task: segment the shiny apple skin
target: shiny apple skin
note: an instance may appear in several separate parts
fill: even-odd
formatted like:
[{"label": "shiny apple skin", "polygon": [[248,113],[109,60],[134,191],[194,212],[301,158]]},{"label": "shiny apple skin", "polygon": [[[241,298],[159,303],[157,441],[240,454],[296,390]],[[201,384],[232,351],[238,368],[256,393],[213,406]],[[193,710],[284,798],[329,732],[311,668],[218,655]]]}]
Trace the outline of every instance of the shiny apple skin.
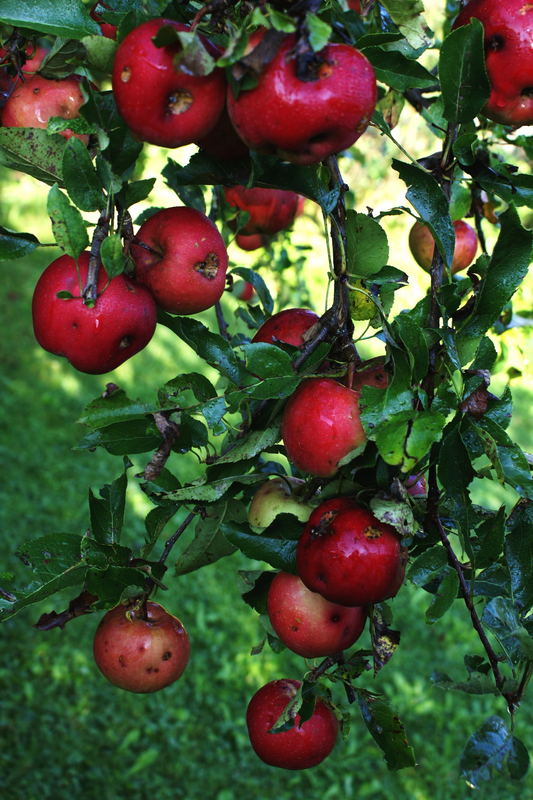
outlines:
[{"label": "shiny apple skin", "polygon": [[405,572],[406,552],[402,546],[400,538],[392,527],[379,521],[371,512],[346,497],[328,499],[314,511],[305,526],[297,546],[297,573],[307,587],[334,603],[349,606],[364,606],[371,603],[380,602],[395,595],[402,584]]},{"label": "shiny apple skin", "polygon": [[304,342],[303,336],[319,319],[318,315],[314,312],[308,309],[300,308],[290,308],[273,315],[258,329],[251,342],[262,342],[274,344],[280,342],[292,345],[298,347],[302,346]]},{"label": "shiny apple skin", "polygon": [[[475,230],[463,220],[455,220],[453,224],[455,235],[455,241],[454,254],[451,267],[452,274],[465,269],[473,262],[478,248],[478,239]],[[409,233],[409,246],[412,254],[418,264],[426,271],[430,269],[433,258],[435,243],[433,236],[428,226],[416,220]]]},{"label": "shiny apple skin", "polygon": [[483,112],[488,117],[497,122],[515,127],[533,124],[533,5],[525,0],[471,0],[460,12],[454,23],[454,28],[467,24],[473,17],[483,22],[484,30],[486,67],[491,85],[491,93]]},{"label": "shiny apple skin", "polygon": [[[83,252],[78,259],[79,278],[74,259],[67,255],[63,255],[51,263],[44,271],[38,281],[33,294],[32,307],[34,334],[39,344],[46,350],[56,355],[63,356],[78,370],[92,374],[101,374],[111,371],[130,358],[146,346],[152,337],[156,326],[156,305],[150,293],[124,275],[115,276],[109,283],[104,268],[100,268],[97,287],[98,295],[95,306],[91,308],[84,303],[80,295],[86,282],[89,262],[89,252]],[[57,292],[68,291],[74,296],[69,299],[57,298]]]},{"label": "shiny apple skin", "polygon": [[224,290],[228,263],[228,255],[223,239],[213,222],[200,212],[192,208],[181,206],[158,211],[143,224],[137,233],[136,240],[148,245],[155,253],[137,245],[131,246],[131,254],[135,264],[135,279],[150,290],[160,308],[172,313],[185,315],[197,313],[213,306],[220,298]]},{"label": "shiny apple skin", "polygon": [[224,195],[229,205],[239,210],[248,212],[250,217],[240,232],[247,235],[258,233],[274,234],[291,226],[296,218],[299,206],[300,196],[292,191],[254,187],[250,188],[243,186],[224,187]]},{"label": "shiny apple skin", "polygon": [[340,460],[367,440],[360,419],[359,394],[332,379],[326,378],[311,378],[303,381],[288,401],[283,412],[281,432],[288,459],[301,470],[319,477],[331,477],[337,472]]},{"label": "shiny apple skin", "polygon": [[[49,119],[54,116],[60,117],[64,119],[72,119],[79,116],[79,110],[85,101],[80,85],[80,79],[77,75],[59,80],[48,80],[39,75],[35,75],[24,82],[18,82],[6,102],[2,112],[2,126],[7,127],[21,127],[46,128]],[[87,144],[88,135],[74,134],[69,128],[60,133],[65,138],[75,137]]]},{"label": "shiny apple skin", "polygon": [[[376,103],[376,83],[373,68],[364,55],[350,45],[334,43],[328,44],[318,55],[323,61],[316,80],[302,81],[296,75],[296,59],[290,54],[295,44],[295,36],[289,35],[284,39],[278,52],[261,73],[256,87],[242,91],[235,98],[231,88],[228,89],[228,111],[234,127],[249,148],[276,155],[280,158],[298,164],[313,164],[351,146],[367,128]],[[264,33],[258,31],[250,41],[253,49]]]},{"label": "shiny apple skin", "polygon": [[306,658],[324,657],[338,653],[350,647],[359,637],[363,631],[366,619],[366,612],[364,608],[343,606],[326,600],[323,596],[308,589],[297,575],[281,572],[274,577],[269,589],[267,599],[267,609],[269,618],[273,628],[279,638],[290,650]]},{"label": "shiny apple skin", "polygon": [[[116,53],[112,76],[112,87],[119,112],[130,129],[143,141],[157,145],[172,148],[192,143],[209,133],[216,123],[224,108],[226,85],[224,73],[219,68],[206,76],[195,76],[174,66],[173,59],[180,49],[179,44],[157,48],[152,40],[163,25],[170,25],[180,31],[189,31],[188,26],[168,19],[158,18],[143,23],[128,34],[120,44]],[[209,50],[215,55],[216,51],[207,41],[203,40]]]},{"label": "shiny apple skin", "polygon": [[148,601],[146,611],[146,618],[138,611],[123,605],[116,606],[104,615],[96,631],[93,644],[95,662],[103,674],[112,684],[132,692],[141,693],[155,692],[170,685],[182,675],[188,663],[190,652],[189,637],[182,623],[157,603]]},{"label": "shiny apple skin", "polygon": [[338,733],[338,722],[333,712],[321,699],[317,699],[313,715],[300,726],[298,714],[295,719],[295,725],[291,729],[278,733],[268,733],[287,705],[294,697],[300,686],[299,680],[279,679],[267,683],[254,694],[249,703],[246,716],[247,726],[251,745],[260,759],[269,765],[291,770],[307,769],[316,766],[330,754],[335,744]]}]

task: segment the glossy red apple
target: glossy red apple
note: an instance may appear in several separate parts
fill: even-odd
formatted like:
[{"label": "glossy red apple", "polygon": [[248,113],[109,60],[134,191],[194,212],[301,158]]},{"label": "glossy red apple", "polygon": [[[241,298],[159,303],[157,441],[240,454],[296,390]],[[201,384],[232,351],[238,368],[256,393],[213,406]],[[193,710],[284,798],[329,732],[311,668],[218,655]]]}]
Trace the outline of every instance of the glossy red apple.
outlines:
[{"label": "glossy red apple", "polygon": [[255,187],[251,188],[238,185],[230,187],[224,187],[224,195],[229,205],[236,209],[247,212],[250,216],[240,232],[248,235],[258,233],[274,234],[291,226],[297,214],[300,204],[300,196],[292,191]]},{"label": "glossy red apple", "polygon": [[219,300],[224,290],[228,263],[227,251],[223,240],[214,223],[198,210],[184,206],[159,210],[140,227],[135,240],[148,247],[132,244],[131,254],[135,264],[135,278],[148,288],[161,308],[175,314],[193,314],[211,307]]},{"label": "glossy red apple", "polygon": [[317,765],[329,755],[335,744],[338,732],[338,722],[332,710],[322,700],[317,699],[312,716],[300,726],[300,715],[295,715],[295,725],[288,730],[277,733],[270,732],[287,705],[295,696],[300,686],[299,680],[281,679],[269,682],[258,690],[251,699],[248,706],[246,718],[250,742],[258,757],[269,765],[292,770],[306,769]]},{"label": "glossy red apple", "polygon": [[486,67],[491,85],[490,97],[484,109],[484,115],[498,122],[515,127],[533,124],[533,4],[527,0],[471,0],[462,10],[455,21],[454,28],[467,24],[473,17],[483,22],[484,30]]},{"label": "glossy red apple", "polygon": [[90,15],[99,25],[103,36],[116,41],[117,35],[117,26],[113,25],[102,20],[102,17],[98,13],[97,8],[100,6],[104,8],[110,8],[106,3],[99,2],[90,10]]},{"label": "glossy red apple", "polygon": [[310,378],[303,381],[288,401],[283,412],[281,429],[283,442],[288,458],[298,469],[320,477],[331,477],[338,471],[340,461],[366,442],[366,436],[360,420],[359,394],[334,380],[329,378]]},{"label": "glossy red apple", "polygon": [[260,248],[267,247],[271,239],[269,236],[257,233],[255,234],[246,234],[238,233],[235,238],[235,243],[242,249],[246,251],[252,251]]},{"label": "glossy red apple", "polygon": [[306,658],[323,657],[341,652],[351,646],[360,636],[364,628],[366,617],[366,610],[360,607],[349,607],[330,602],[321,595],[308,589],[297,575],[281,572],[274,577],[268,591],[267,602],[268,616],[276,634],[289,649]]},{"label": "glossy red apple", "polygon": [[[208,134],[218,120],[224,108],[226,84],[223,70],[216,69],[208,75],[195,75],[185,69],[174,65],[174,58],[180,50],[179,43],[157,48],[152,40],[162,26],[171,26],[180,31],[189,31],[187,25],[163,18],[156,18],[143,23],[128,34],[118,47],[114,63],[112,78],[113,91],[119,112],[131,130],[142,140],[153,144],[171,148],[189,144]],[[218,51],[204,38],[203,43],[213,56]]]},{"label": "glossy red apple", "polygon": [[[235,97],[231,87],[228,91],[228,110],[233,124],[239,135],[251,149],[275,154],[282,159],[300,164],[313,164],[351,146],[367,128],[376,103],[376,83],[373,68],[365,56],[349,44],[330,43],[317,54],[315,66],[309,80],[302,80],[297,74],[296,58],[293,52],[296,40],[294,35],[287,35],[273,59],[263,69],[254,88],[243,90]],[[265,33],[260,30],[250,39],[250,49],[254,48]]]},{"label": "glossy red apple", "polygon": [[[7,127],[21,127],[46,128],[49,118],[55,116],[67,119],[72,119],[79,116],[79,110],[85,101],[80,84],[81,78],[75,75],[59,80],[50,80],[36,75],[24,82],[18,82],[5,104],[2,114],[2,126]],[[66,138],[75,136],[87,144],[89,136],[77,134],[67,129],[60,134]]]},{"label": "glossy red apple", "polygon": [[[478,241],[476,232],[469,224],[461,220],[457,220],[452,223],[455,231],[455,247],[451,268],[452,274],[465,269],[473,262],[478,246]],[[419,266],[426,270],[430,270],[435,247],[435,242],[429,227],[417,220],[412,227],[409,234],[409,246],[412,254]]]},{"label": "glossy red apple", "polygon": [[201,151],[218,160],[225,161],[247,158],[249,155],[249,149],[238,135],[233,126],[229,117],[226,105],[213,129],[206,135],[196,139],[195,144],[197,144]]},{"label": "glossy red apple", "polygon": [[319,319],[318,315],[314,312],[308,309],[300,308],[290,308],[273,315],[259,328],[252,339],[252,342],[263,342],[275,344],[280,342],[299,347],[304,344],[304,335]]},{"label": "glossy red apple", "polygon": [[371,512],[345,497],[337,497],[325,501],[311,515],[305,526],[297,547],[297,572],[306,586],[332,602],[348,606],[363,606],[393,597],[399,589],[403,581],[407,555],[394,528],[379,521]]},{"label": "glossy red apple", "polygon": [[105,677],[114,685],[133,692],[144,693],[154,692],[166,687],[178,679],[186,668],[189,659],[190,645],[188,635],[180,620],[170,614],[160,604],[148,601],[145,610],[123,605],[117,606],[104,615],[95,633],[93,647],[95,662]]},{"label": "glossy red apple", "polygon": [[[37,340],[44,349],[56,355],[63,356],[77,369],[85,373],[100,374],[111,371],[144,348],[152,337],[156,324],[156,308],[154,300],[149,292],[122,274],[109,281],[104,269],[100,267],[97,286],[98,296],[94,308],[84,304],[81,294],[86,282],[89,262],[89,252],[84,252],[79,257],[77,267],[75,260],[66,254],[51,263],[44,271],[38,281],[33,295],[32,308],[34,333]],[[68,292],[73,296],[68,299],[57,297],[58,292]]]}]

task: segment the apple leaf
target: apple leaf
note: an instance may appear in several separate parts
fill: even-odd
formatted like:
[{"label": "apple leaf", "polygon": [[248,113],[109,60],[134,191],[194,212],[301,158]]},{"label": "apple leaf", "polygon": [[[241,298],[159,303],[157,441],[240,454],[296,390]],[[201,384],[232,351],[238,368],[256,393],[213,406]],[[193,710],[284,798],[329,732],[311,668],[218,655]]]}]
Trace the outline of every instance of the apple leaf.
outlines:
[{"label": "apple leaf", "polygon": [[117,234],[109,234],[103,241],[101,245],[100,254],[101,260],[109,279],[111,279],[123,273],[126,263],[121,236]]},{"label": "apple leaf", "polygon": [[54,42],[51,49],[46,54],[39,69],[39,75],[47,79],[58,80],[65,78],[71,75],[76,67],[82,64],[87,54],[86,49],[80,41],[73,39],[65,39],[58,37]]},{"label": "apple leaf", "polygon": [[441,578],[439,585],[435,592],[430,605],[426,611],[425,617],[428,624],[432,624],[442,617],[447,610],[452,606],[453,602],[457,597],[459,586],[459,580],[456,572],[452,567],[446,566],[439,577]]},{"label": "apple leaf", "polygon": [[518,445],[514,443],[504,429],[492,420],[484,416],[477,424],[472,424],[472,428],[480,437],[484,450],[496,472],[497,476],[501,482],[505,482],[514,487],[519,494],[528,499],[533,500],[533,479],[528,461]]},{"label": "apple leaf", "polygon": [[389,250],[387,236],[383,228],[378,222],[368,215],[349,210],[346,215],[346,235],[347,239],[346,246],[347,268],[349,276],[371,276],[379,272],[387,265]]},{"label": "apple leaf", "polygon": [[84,221],[78,209],[71,205],[56,184],[49,190],[47,205],[48,214],[51,220],[54,237],[59,247],[76,260],[90,243]]},{"label": "apple leaf", "polygon": [[368,58],[374,68],[377,79],[391,88],[401,91],[413,88],[426,88],[435,86],[436,78],[418,62],[408,58],[401,52],[387,50],[377,46],[370,46],[362,49],[363,54]]},{"label": "apple leaf", "polygon": [[404,726],[399,717],[393,711],[384,699],[368,691],[361,689],[357,689],[356,694],[362,717],[370,733],[382,751],[389,769],[394,770],[415,766],[415,758],[413,749],[408,743]]},{"label": "apple leaf", "polygon": [[103,447],[113,455],[128,455],[152,451],[160,445],[161,437],[153,421],[148,418],[144,419],[137,419],[125,422],[120,422],[95,430],[88,431],[74,449],[79,450],[93,450],[97,447]]},{"label": "apple leaf", "polygon": [[470,546],[472,551],[474,564],[476,569],[485,568],[496,562],[502,553],[505,533],[506,510],[505,506],[501,506],[497,512],[490,515],[477,527],[475,536],[470,537]]},{"label": "apple leaf", "polygon": [[482,782],[490,780],[494,773],[501,773],[505,769],[513,779],[521,779],[526,773],[529,766],[529,756],[526,749],[520,740],[512,735],[503,719],[498,716],[494,715],[487,719],[477,731],[469,739],[462,754],[460,764],[461,772],[471,786],[478,787]]},{"label": "apple leaf", "polygon": [[408,579],[417,586],[423,587],[438,576],[448,561],[445,549],[440,545],[436,545],[426,550],[416,558],[416,559],[410,566],[408,572]]},{"label": "apple leaf", "polygon": [[86,52],[89,65],[95,70],[106,73],[111,73],[117,48],[117,42],[107,37],[100,35],[83,36],[82,43]]},{"label": "apple leaf", "polygon": [[124,457],[124,469],[121,475],[110,484],[106,484],[100,489],[98,498],[90,488],[89,492],[89,505],[92,535],[98,543],[107,544],[115,544],[119,542],[124,518],[125,500],[127,485],[127,469],[132,466],[130,460]]},{"label": "apple leaf", "polygon": [[89,15],[87,6],[80,0],[41,0],[37,3],[33,0],[2,0],[0,11],[0,22],[17,27],[28,28],[47,34],[75,39],[79,39],[86,35],[101,34],[99,26]]},{"label": "apple leaf", "polygon": [[533,604],[533,538],[531,534],[533,527],[533,502],[522,499],[517,505],[508,519],[509,532],[505,539],[505,554],[510,573],[512,591],[516,605],[524,609],[529,609]]},{"label": "apple leaf", "polygon": [[0,128],[0,164],[11,169],[23,172],[49,185],[56,183],[62,186],[62,165],[63,153],[67,143],[64,137],[49,135],[45,130],[38,128]]},{"label": "apple leaf", "polygon": [[115,387],[103,396],[97,397],[85,407],[78,421],[92,428],[104,428],[114,423],[123,422],[141,418],[149,414],[162,410],[161,405],[144,403],[139,400],[131,400],[122,389]]},{"label": "apple leaf", "polygon": [[226,515],[227,507],[226,502],[207,507],[204,517],[198,516],[194,532],[194,537],[180,553],[175,563],[175,574],[180,575],[188,573],[214,562],[235,552],[236,547],[228,541],[224,534],[224,529],[222,523]]},{"label": "apple leaf", "polygon": [[422,219],[429,227],[435,239],[436,244],[445,262],[449,267],[452,262],[455,244],[455,235],[449,213],[448,203],[443,191],[433,176],[421,168],[393,158],[392,165],[409,188],[405,196],[417,211]]},{"label": "apple leaf", "polygon": [[4,227],[0,226],[0,260],[10,260],[19,258],[29,254],[39,245],[39,241],[36,236],[30,233],[21,233],[13,231]]},{"label": "apple leaf", "polygon": [[240,441],[236,440],[235,446],[232,447],[216,460],[217,465],[225,463],[234,463],[243,460],[252,458],[280,440],[280,425],[274,425],[263,430],[253,431]]},{"label": "apple leaf", "polygon": [[223,525],[222,530],[229,542],[243,552],[247,557],[266,562],[276,569],[291,573],[295,572],[297,541],[273,538],[263,535],[256,535],[234,527]]},{"label": "apple leaf", "polygon": [[533,661],[533,638],[522,624],[519,613],[511,599],[502,597],[498,597],[491,599],[484,610],[481,618],[484,625],[490,629],[495,635],[502,648],[513,665],[522,660]]},{"label": "apple leaf", "polygon": [[63,162],[62,167],[63,181],[68,194],[73,203],[80,209],[84,211],[96,211],[102,209],[105,201],[99,176],[93,164],[86,146],[78,138],[72,137],[68,140],[63,153]]},{"label": "apple leaf", "polygon": [[370,630],[372,645],[372,650],[374,669],[374,674],[376,674],[385,666],[395,653],[400,643],[400,632],[389,627],[392,617],[390,610],[385,604],[375,604],[372,608],[370,619]]},{"label": "apple leaf", "polygon": [[441,48],[439,67],[439,76],[444,104],[444,117],[454,125],[469,122],[480,112],[490,96],[490,85],[485,64],[484,28],[478,19],[472,19],[471,23],[452,31],[445,39]]},{"label": "apple leaf", "polygon": [[246,485],[264,481],[264,476],[260,474],[247,474],[245,475],[234,475],[217,479],[207,482],[203,479],[174,490],[162,492],[158,486],[158,491],[151,491],[151,484],[145,484],[144,488],[157,500],[161,497],[165,502],[192,503],[213,503],[220,499],[233,487],[234,494],[240,489],[239,484]]},{"label": "apple leaf", "polygon": [[261,275],[255,270],[244,267],[233,267],[231,273],[232,274],[236,274],[243,278],[246,281],[252,284],[259,299],[263,306],[265,314],[269,315],[272,314],[274,305],[272,297],[268,288]]},{"label": "apple leaf", "polygon": [[146,532],[144,542],[141,553],[142,558],[147,558],[167,524],[180,508],[177,504],[156,507],[149,511],[145,518],[145,528]]},{"label": "apple leaf", "polygon": [[463,681],[455,681],[449,675],[436,671],[431,674],[431,679],[435,686],[446,691],[458,691],[470,694],[495,694],[494,679],[490,676],[485,674],[477,673],[475,677],[469,676],[467,680]]},{"label": "apple leaf", "polygon": [[424,48],[428,46],[431,33],[423,17],[424,7],[422,0],[382,0],[382,4],[398,27],[407,39],[413,48]]}]

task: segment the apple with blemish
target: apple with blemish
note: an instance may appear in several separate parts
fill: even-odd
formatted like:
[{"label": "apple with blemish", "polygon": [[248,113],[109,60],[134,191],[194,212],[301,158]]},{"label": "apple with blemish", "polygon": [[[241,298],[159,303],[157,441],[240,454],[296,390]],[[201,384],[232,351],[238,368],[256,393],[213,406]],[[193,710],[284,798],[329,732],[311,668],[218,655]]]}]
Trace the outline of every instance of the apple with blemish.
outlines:
[{"label": "apple with blemish", "polygon": [[374,514],[348,497],[336,497],[325,501],[314,510],[305,526],[297,546],[297,573],[307,588],[321,595],[332,602],[348,606],[363,606],[382,601],[396,595],[403,581],[408,552],[402,545],[400,537],[392,526],[379,521]]},{"label": "apple with blemish", "polygon": [[292,345],[300,348],[304,343],[304,336],[310,328],[318,322],[319,318],[317,314],[311,310],[303,308],[288,308],[271,316],[257,331],[251,341],[275,344],[279,342]]},{"label": "apple with blemish", "polygon": [[211,307],[220,299],[225,287],[228,256],[223,239],[215,225],[206,215],[190,207],[180,206],[158,211],[141,225],[130,251],[135,265],[135,276],[137,281],[147,287],[153,295],[159,307],[171,313],[185,315],[197,313]]},{"label": "apple with blemish", "polygon": [[309,590],[298,576],[281,571],[275,576],[270,585],[267,597],[267,612],[273,628],[280,640],[292,651],[306,658],[324,657],[336,654],[352,646],[362,633],[366,619],[366,610],[361,607],[350,607],[331,602],[316,592]]},{"label": "apple with blemish", "polygon": [[182,623],[157,603],[149,601],[138,608],[134,606],[118,605],[105,614],[99,624],[94,637],[93,650],[95,661],[102,674],[113,684],[128,691],[139,693],[150,693],[162,689],[176,681],[183,673],[188,663],[190,651],[189,637]]},{"label": "apple with blemish", "polygon": [[264,482],[255,493],[250,504],[248,512],[248,520],[251,526],[261,529],[268,527],[279,514],[293,514],[299,521],[306,522],[314,507],[302,501],[298,493],[306,484],[303,480],[289,476],[276,476]]},{"label": "apple with blemish", "polygon": [[[207,75],[194,74],[188,69],[175,64],[175,60],[182,48],[179,41],[157,48],[153,40],[162,26],[170,26],[177,31],[189,32],[189,26],[169,19],[157,18],[143,23],[131,31],[120,44],[115,55],[112,77],[113,92],[119,112],[132,132],[143,141],[165,147],[173,148],[192,143],[205,136],[213,129],[224,109],[226,86],[224,72],[217,68]],[[219,51],[206,38],[200,37],[204,47],[215,58]]]},{"label": "apple with blemish", "polygon": [[248,188],[241,185],[223,187],[226,201],[230,206],[240,211],[248,212],[249,216],[240,233],[248,235],[259,233],[274,234],[291,226],[295,219],[300,208],[300,197],[296,192],[282,190],[256,187]]},{"label": "apple with blemish", "polygon": [[248,705],[246,716],[247,727],[251,745],[259,758],[269,765],[291,770],[307,769],[316,766],[330,754],[336,742],[339,726],[335,715],[329,706],[321,699],[317,699],[312,716],[300,725],[300,715],[294,715],[294,726],[287,730],[275,733],[271,731],[288,704],[294,699],[301,685],[300,681],[288,679],[278,679],[270,682],[261,687],[253,696]]}]

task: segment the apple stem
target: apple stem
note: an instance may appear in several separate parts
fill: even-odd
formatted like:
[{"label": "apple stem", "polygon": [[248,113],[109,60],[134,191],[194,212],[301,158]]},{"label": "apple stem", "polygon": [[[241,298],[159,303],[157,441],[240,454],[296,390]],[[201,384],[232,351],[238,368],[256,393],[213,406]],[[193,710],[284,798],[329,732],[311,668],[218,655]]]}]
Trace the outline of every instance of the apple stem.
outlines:
[{"label": "apple stem", "polygon": [[82,293],[83,300],[86,305],[94,305],[97,298],[97,290],[100,261],[100,251],[102,243],[108,234],[110,221],[109,212],[106,210],[101,212],[99,219],[94,232],[91,244],[88,270],[86,284]]}]

